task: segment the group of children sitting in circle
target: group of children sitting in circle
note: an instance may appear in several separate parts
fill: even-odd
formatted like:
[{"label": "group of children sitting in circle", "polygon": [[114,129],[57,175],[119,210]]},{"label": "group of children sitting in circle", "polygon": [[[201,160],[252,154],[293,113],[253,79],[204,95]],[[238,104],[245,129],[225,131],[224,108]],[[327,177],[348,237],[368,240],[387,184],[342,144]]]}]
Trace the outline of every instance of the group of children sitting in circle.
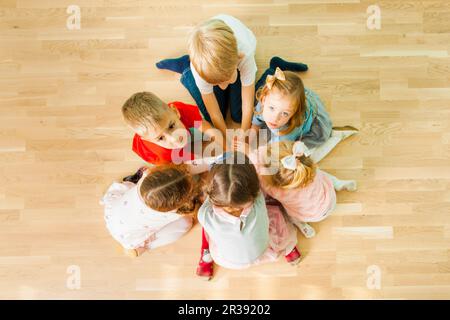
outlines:
[{"label": "group of children sitting in circle", "polygon": [[[145,252],[174,242],[188,232],[197,220],[202,226],[201,254],[196,273],[205,279],[212,279],[214,263],[226,268],[240,269],[264,262],[275,261],[282,254],[290,264],[296,265],[302,256],[297,248],[296,226],[308,239],[316,234],[309,223],[323,221],[336,207],[336,190],[356,191],[356,182],[352,180],[341,180],[319,169],[316,164],[340,141],[358,131],[351,127],[334,128],[322,102],[316,93],[305,87],[297,72],[305,72],[308,68],[305,64],[288,62],[278,57],[272,57],[269,67],[255,84],[255,78],[257,69],[255,60],[256,40],[252,32],[239,20],[229,15],[218,15],[194,28],[188,40],[189,55],[160,61],[155,65],[160,69],[167,69],[181,74],[181,82],[189,91],[198,106],[178,102],[165,103],[152,92],[140,92],[132,95],[123,105],[122,112],[125,122],[134,132],[133,149],[148,165],[139,169],[135,174],[124,178],[122,182],[111,185],[101,201],[105,208],[105,219],[107,227],[114,239],[122,245],[128,255],[138,256]],[[241,124],[241,134],[227,140],[226,116],[229,109],[233,122]],[[210,141],[207,147],[214,145],[215,155],[196,154],[191,148],[192,144],[204,146],[204,141]],[[257,132],[267,140],[255,138]]]}]

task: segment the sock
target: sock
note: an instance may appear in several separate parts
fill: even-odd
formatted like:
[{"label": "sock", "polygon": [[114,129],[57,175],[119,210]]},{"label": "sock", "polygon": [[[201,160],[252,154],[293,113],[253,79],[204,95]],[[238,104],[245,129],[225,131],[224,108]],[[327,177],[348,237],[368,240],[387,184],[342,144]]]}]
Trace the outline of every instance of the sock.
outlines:
[{"label": "sock", "polygon": [[292,217],[291,216],[291,220],[296,227],[297,225],[297,227],[306,238],[310,238],[314,237],[316,233],[314,228],[310,225],[309,224],[296,219]]},{"label": "sock", "polygon": [[357,184],[355,180],[337,180],[332,182],[336,191],[346,190],[349,191],[355,191],[357,188]]},{"label": "sock", "polygon": [[357,133],[358,133],[358,131],[357,129],[353,130],[340,130],[337,126],[336,129],[334,127],[332,131],[332,136],[338,137],[342,140],[344,140],[349,137]]},{"label": "sock", "polygon": [[164,69],[169,70],[182,74],[184,70],[190,66],[190,62],[189,55],[185,55],[178,58],[170,59],[165,59],[160,61],[156,63],[156,67],[159,69]]},{"label": "sock", "polygon": [[292,71],[296,72],[301,71],[307,71],[309,67],[305,64],[301,63],[289,62],[279,57],[275,56],[271,59],[270,64],[270,68],[275,70],[277,66],[278,67],[283,71]]},{"label": "sock", "polygon": [[356,130],[337,130],[333,129],[330,138],[320,145],[311,149],[312,153],[311,158],[316,163],[323,159],[326,156],[335,148],[337,144],[349,137],[359,132]]},{"label": "sock", "polygon": [[204,230],[202,227],[202,241],[201,256],[196,270],[196,274],[201,277],[207,280],[211,279],[213,275],[214,265],[213,260],[209,251],[209,244]]},{"label": "sock", "polygon": [[209,251],[209,243],[206,237],[204,229],[202,227],[202,245],[201,247],[202,253],[204,249],[208,249]]},{"label": "sock", "polygon": [[357,184],[355,180],[341,180],[325,171],[321,170],[322,173],[330,178],[336,191],[346,190],[349,191],[355,191],[357,188]]},{"label": "sock", "polygon": [[206,237],[206,235],[203,227],[202,229],[202,237],[201,256],[201,260],[200,265],[210,264],[212,262],[212,258],[209,252],[209,243]]}]

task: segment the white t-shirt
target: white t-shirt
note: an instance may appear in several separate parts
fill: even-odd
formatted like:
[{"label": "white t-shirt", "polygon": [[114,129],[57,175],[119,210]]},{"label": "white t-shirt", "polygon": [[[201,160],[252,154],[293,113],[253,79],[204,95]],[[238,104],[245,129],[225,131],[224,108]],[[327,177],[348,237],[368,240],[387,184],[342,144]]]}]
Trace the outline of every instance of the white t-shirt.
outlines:
[{"label": "white t-shirt", "polygon": [[[254,83],[256,75],[257,69],[255,58],[256,44],[256,39],[252,31],[245,26],[241,21],[229,15],[222,14],[213,17],[212,19],[217,19],[221,20],[231,28],[237,40],[238,52],[244,54],[244,57],[239,61],[237,69],[240,71],[240,78],[242,86],[248,86]],[[192,64],[190,66],[197,86],[202,94],[209,94],[213,92],[213,84],[211,84],[202,79]]]}]

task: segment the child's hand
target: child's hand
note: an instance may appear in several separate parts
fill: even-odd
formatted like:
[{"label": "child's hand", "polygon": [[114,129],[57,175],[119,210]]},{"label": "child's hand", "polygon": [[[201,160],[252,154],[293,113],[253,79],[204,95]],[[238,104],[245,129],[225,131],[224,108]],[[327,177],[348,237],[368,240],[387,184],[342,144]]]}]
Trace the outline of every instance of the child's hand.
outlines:
[{"label": "child's hand", "polygon": [[247,155],[249,154],[250,150],[250,148],[248,144],[244,142],[237,139],[235,139],[233,145],[233,149],[236,151],[241,152]]},{"label": "child's hand", "polygon": [[224,153],[233,153],[235,149],[234,148],[234,143],[235,139],[234,137],[232,141],[227,140],[224,146]]}]

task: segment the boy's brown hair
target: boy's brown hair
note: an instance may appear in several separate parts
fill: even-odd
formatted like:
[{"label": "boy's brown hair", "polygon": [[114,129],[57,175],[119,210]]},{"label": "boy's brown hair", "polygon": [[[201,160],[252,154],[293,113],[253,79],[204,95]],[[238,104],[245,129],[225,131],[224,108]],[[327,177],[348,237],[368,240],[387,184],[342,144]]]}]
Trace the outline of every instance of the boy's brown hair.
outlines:
[{"label": "boy's brown hair", "polygon": [[[209,173],[207,190],[206,192],[209,197],[212,204],[219,207],[238,207],[253,201],[256,199],[260,191],[260,185],[255,167],[245,155],[235,152],[232,156],[233,161],[226,160],[224,164],[215,164]],[[243,159],[243,161],[236,161]]]},{"label": "boy's brown hair", "polygon": [[134,94],[129,98],[127,100],[122,107],[122,114],[126,123],[138,131],[146,132],[149,125],[155,127],[161,120],[166,112],[170,110],[169,106],[153,93],[149,92],[139,92]]},{"label": "boy's brown hair", "polygon": [[178,209],[187,203],[192,200],[194,187],[194,183],[191,175],[185,165],[171,165],[152,167],[149,172],[140,185],[139,192],[146,205],[152,209],[162,212],[166,212]]}]

